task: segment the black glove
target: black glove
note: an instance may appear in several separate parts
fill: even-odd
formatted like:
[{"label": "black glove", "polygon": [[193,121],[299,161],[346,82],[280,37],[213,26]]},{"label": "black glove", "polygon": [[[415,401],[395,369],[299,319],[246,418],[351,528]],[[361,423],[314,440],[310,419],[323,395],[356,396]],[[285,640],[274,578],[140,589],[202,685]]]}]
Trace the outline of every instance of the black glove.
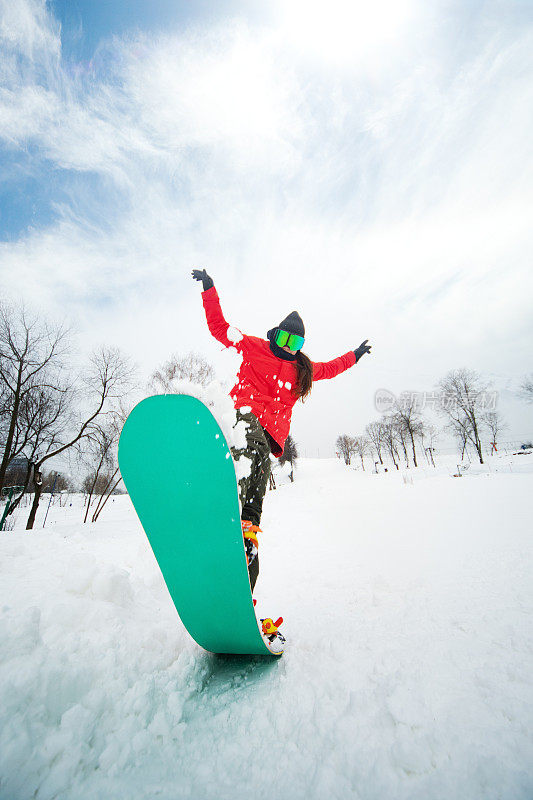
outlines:
[{"label": "black glove", "polygon": [[207,273],[205,269],[201,270],[196,269],[192,271],[192,276],[195,280],[202,281],[203,285],[203,291],[206,291],[214,286],[213,280]]},{"label": "black glove", "polygon": [[367,345],[368,339],[362,342],[357,349],[354,350],[355,355],[356,359],[356,363],[365,353],[370,353],[371,349],[371,346]]}]

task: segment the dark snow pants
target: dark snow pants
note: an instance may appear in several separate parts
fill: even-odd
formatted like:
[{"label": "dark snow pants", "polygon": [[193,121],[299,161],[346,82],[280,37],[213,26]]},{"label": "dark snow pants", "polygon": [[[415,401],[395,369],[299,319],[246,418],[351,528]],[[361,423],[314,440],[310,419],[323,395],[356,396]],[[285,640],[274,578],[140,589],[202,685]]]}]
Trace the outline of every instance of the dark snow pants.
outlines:
[{"label": "dark snow pants", "polygon": [[[269,480],[271,469],[270,457],[271,449],[267,434],[253,413],[244,413],[237,408],[237,423],[243,420],[246,422],[246,438],[247,446],[243,448],[232,448],[232,453],[235,461],[239,461],[242,457],[250,459],[250,474],[239,481],[239,494],[241,502],[241,519],[251,521],[255,526],[260,524],[263,502]],[[259,572],[259,560],[257,555],[249,568],[251,586],[253,591]]]}]

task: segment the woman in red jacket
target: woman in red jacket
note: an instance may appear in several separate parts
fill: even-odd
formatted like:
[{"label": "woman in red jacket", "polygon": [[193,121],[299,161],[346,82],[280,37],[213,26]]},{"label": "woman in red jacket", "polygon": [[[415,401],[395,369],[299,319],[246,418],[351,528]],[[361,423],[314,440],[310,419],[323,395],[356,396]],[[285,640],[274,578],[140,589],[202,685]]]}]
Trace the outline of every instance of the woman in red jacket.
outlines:
[{"label": "woman in red jacket", "polygon": [[234,347],[243,357],[236,384],[230,392],[237,412],[237,421],[245,420],[247,427],[247,448],[232,450],[235,461],[245,456],[251,460],[250,474],[239,482],[242,524],[246,547],[252,592],[258,575],[257,535],[271,467],[270,454],[281,457],[290,428],[292,408],[300,398],[303,402],[311,390],[313,381],[333,378],[352,366],[371,349],[366,340],[356,349],[326,363],[312,362],[301,350],[304,342],[305,328],[299,314],[294,311],[267,333],[267,340],[243,334],[229,325],[224,318],[217,293],[212,280],[205,270],[193,270],[192,276],[203,284],[202,298],[209,329],[212,335],[226,347]]}]

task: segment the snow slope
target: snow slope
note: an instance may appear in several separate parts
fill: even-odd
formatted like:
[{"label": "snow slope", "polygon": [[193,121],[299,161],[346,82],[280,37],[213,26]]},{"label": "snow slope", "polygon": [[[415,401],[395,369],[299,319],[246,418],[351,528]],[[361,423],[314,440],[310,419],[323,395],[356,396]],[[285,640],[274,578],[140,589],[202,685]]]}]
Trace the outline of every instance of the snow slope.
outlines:
[{"label": "snow slope", "polygon": [[0,797],[4,800],[148,798],[210,800],[249,798],[412,798],[524,799],[533,797],[531,609],[531,497],[533,493],[533,457],[497,461],[503,471],[474,469],[462,479],[451,478],[448,469],[411,471],[412,483],[396,473],[374,475],[349,469],[336,460],[301,460],[294,485],[284,482],[266,497],[261,550],[261,573],[256,592],[260,615],[284,616],[289,648],[280,660],[221,657],[203,652],[182,628],[127,496],[109,503],[97,524],[82,526],[80,507],[52,508],[46,528],[0,534]]}]

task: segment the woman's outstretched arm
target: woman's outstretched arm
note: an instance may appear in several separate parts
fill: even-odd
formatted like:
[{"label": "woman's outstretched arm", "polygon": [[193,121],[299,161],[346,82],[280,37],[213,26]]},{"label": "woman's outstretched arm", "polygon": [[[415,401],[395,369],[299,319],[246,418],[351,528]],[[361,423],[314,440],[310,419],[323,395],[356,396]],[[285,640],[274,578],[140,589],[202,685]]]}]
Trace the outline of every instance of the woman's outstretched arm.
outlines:
[{"label": "woman's outstretched arm", "polygon": [[365,340],[358,348],[328,362],[313,362],[313,380],[320,380],[333,378],[345,371],[357,363],[364,353],[370,353],[371,347],[367,344],[369,340]]},{"label": "woman's outstretched arm", "polygon": [[218,295],[212,279],[205,270],[193,270],[192,275],[195,280],[202,281],[203,288],[202,297],[207,322],[209,330],[213,337],[226,347],[235,347],[239,352],[242,348],[243,334],[237,329],[230,326],[225,319],[222,312]]},{"label": "woman's outstretched arm", "polygon": [[327,362],[313,362],[313,381],[319,380],[330,379],[335,377],[353,366],[356,362],[354,351],[349,351],[344,355]]}]

